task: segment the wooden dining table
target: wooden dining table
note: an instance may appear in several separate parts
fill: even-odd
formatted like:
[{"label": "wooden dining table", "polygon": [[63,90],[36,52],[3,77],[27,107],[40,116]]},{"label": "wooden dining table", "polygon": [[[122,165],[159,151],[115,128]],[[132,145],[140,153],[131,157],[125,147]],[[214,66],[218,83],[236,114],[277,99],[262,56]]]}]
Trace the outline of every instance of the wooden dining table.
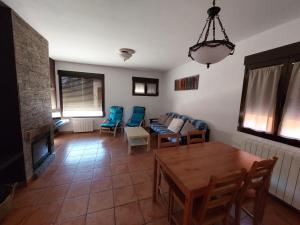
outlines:
[{"label": "wooden dining table", "polygon": [[153,201],[156,202],[158,197],[158,173],[161,168],[184,195],[184,209],[183,225],[188,225],[190,224],[194,198],[202,196],[207,186],[212,175],[219,176],[223,176],[230,172],[244,168],[246,168],[248,172],[254,162],[263,160],[260,158],[226,144],[215,141],[203,143],[169,148],[164,148],[155,150],[153,192]]}]

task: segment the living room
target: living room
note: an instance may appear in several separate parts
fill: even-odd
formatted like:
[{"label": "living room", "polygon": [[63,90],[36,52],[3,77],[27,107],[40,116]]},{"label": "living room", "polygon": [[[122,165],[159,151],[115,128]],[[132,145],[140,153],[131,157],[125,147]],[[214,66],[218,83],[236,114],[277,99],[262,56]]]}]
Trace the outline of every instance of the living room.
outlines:
[{"label": "living room", "polygon": [[85,225],[102,224],[109,225],[234,224],[297,225],[300,220],[300,64],[300,14],[300,2],[296,0],[276,1],[240,1],[236,0],[174,1],[68,1],[1,0],[0,5],[0,51],[3,79],[1,92],[4,98],[2,148],[0,155],[0,224],[45,225],[72,224]]}]

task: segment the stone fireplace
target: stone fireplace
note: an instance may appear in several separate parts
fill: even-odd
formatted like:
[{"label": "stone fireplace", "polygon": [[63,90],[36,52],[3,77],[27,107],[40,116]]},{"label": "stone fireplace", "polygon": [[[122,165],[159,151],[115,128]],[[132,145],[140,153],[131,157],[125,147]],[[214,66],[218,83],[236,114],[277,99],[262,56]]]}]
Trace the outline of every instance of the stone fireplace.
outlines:
[{"label": "stone fireplace", "polygon": [[54,156],[54,142],[51,100],[50,77],[50,71],[48,45],[48,41],[36,31],[18,15],[12,10],[4,5],[0,4],[0,36],[1,40],[0,47],[0,67],[1,73],[6,78],[2,80],[1,96],[4,96],[3,108],[0,113],[3,119],[2,126],[4,132],[0,155],[5,164],[0,161],[4,166],[0,167],[0,179],[8,183],[21,182],[29,181],[33,176],[38,174],[41,168],[45,168]]}]

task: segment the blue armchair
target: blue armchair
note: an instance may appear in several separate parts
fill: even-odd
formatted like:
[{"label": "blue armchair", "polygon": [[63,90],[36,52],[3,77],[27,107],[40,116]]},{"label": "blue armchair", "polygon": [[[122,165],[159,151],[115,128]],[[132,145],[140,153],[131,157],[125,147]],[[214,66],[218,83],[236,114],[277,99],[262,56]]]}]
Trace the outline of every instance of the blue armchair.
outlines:
[{"label": "blue armchair", "polygon": [[111,133],[115,135],[113,136],[116,136],[116,132],[118,128],[122,128],[123,114],[123,107],[119,106],[111,106],[109,110],[109,115],[107,119],[100,125],[100,134],[105,133]]},{"label": "blue armchair", "polygon": [[126,126],[131,127],[135,127],[142,126],[144,124],[145,112],[145,107],[138,106],[134,106],[133,109],[133,113],[131,118],[130,118],[126,124]]}]

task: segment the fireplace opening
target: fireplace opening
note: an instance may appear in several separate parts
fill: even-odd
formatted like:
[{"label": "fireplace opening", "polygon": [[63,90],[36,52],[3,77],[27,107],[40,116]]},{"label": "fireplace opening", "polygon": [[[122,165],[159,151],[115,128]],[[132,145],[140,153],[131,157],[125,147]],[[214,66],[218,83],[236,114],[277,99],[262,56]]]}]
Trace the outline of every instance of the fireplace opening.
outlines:
[{"label": "fireplace opening", "polygon": [[39,136],[36,137],[34,141],[32,143],[32,156],[33,168],[34,170],[38,168],[47,158],[51,153],[51,145],[50,132],[39,135]]}]

